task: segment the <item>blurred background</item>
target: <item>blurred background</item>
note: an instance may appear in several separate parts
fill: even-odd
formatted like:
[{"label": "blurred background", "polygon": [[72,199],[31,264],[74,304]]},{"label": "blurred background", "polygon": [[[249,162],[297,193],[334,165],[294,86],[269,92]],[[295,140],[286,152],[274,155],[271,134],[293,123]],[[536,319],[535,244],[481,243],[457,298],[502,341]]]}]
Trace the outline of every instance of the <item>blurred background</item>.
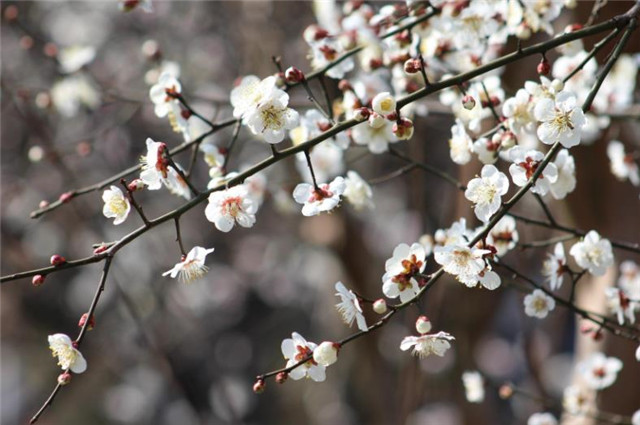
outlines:
[{"label": "blurred background", "polygon": [[[115,258],[96,316],[97,325],[81,345],[90,368],[60,393],[40,424],[408,424],[523,424],[532,412],[547,409],[559,414],[558,404],[547,406],[520,397],[502,401],[495,390],[505,381],[556,401],[572,378],[574,357],[581,344],[573,315],[560,307],[544,322],[524,316],[521,293],[505,287],[497,292],[471,291],[450,279],[442,279],[418,307],[400,313],[390,324],[341,350],[339,362],[327,369],[327,382],[289,381],[282,385],[269,381],[264,395],[252,394],[255,375],[284,366],[279,344],[295,330],[313,342],[341,339],[350,333],[335,310],[334,283],[339,280],[368,298],[380,298],[384,263],[399,242],[411,243],[462,216],[478,225],[468,204],[454,188],[418,170],[374,187],[375,210],[358,213],[346,206],[331,214],[305,219],[287,198],[301,179],[291,158],[267,170],[269,195],[253,229],[236,228],[224,235],[203,218],[204,204],[182,216],[182,237],[187,246],[215,247],[206,277],[188,286],[163,276],[180,258],[172,222],[156,228],[123,249]],[[198,112],[221,121],[231,116],[227,98],[236,78],[250,73],[264,77],[276,71],[271,56],[281,56],[283,65],[309,69],[302,32],[314,19],[311,3],[289,1],[153,2],[154,13],[120,11],[116,2],[2,2],[2,156],[1,161],[2,275],[43,266],[54,252],[71,259],[88,256],[94,243],[116,240],[142,224],[134,214],[117,228],[102,216],[101,191],[81,197],[35,221],[28,216],[42,200],[53,201],[66,191],[97,182],[136,163],[149,137],[175,147],[183,141],[166,120],[155,117],[147,91],[162,67],[179,65],[184,94]],[[76,336],[78,319],[88,308],[102,268],[97,264],[53,274],[37,289],[26,279],[1,285],[2,424],[25,423],[51,392],[60,371],[47,347],[47,335],[60,332]],[[639,146],[637,122],[614,121],[593,146],[575,148],[579,187],[563,202],[551,202],[558,221],[620,240],[640,240],[638,192],[628,183],[619,183],[610,175],[605,142],[613,137]],[[462,168],[450,162],[447,142],[454,117],[427,101],[432,113],[416,120],[416,135],[402,150],[468,182],[480,169],[477,160]],[[626,362],[618,384],[602,393],[603,409],[629,415],[640,405],[639,371],[632,342],[605,337],[606,352]],[[76,105],[55,105],[53,89],[64,77],[55,58],[60,48],[76,45],[93,46],[98,54],[81,73],[88,88]],[[457,340],[444,358],[417,359],[398,349],[401,338],[415,333],[413,325],[418,314],[428,314],[436,329],[452,333]],[[365,155],[357,149],[347,155],[347,166],[370,180],[405,165],[393,157]],[[269,150],[242,132],[229,168],[233,170],[268,156]],[[490,384],[484,404],[468,404],[460,377],[465,370],[481,370]],[[534,76],[538,58],[528,58],[505,72],[502,85],[510,95]],[[137,196],[148,216],[155,217],[183,203],[165,190]],[[512,265],[538,279],[545,250],[516,250],[507,257]],[[593,3],[584,0],[557,20],[556,28],[586,20]],[[602,298],[588,299],[596,284],[610,285],[616,274],[614,270],[601,282],[581,283],[579,299],[604,312]],[[548,230],[518,225],[521,240],[532,241],[557,236]],[[601,20],[627,10],[633,2],[615,1],[603,8]],[[517,210],[531,217],[544,218],[533,198],[525,198]],[[194,174],[196,184],[203,188],[208,180],[206,164],[199,158]],[[293,91],[291,103],[296,108],[309,106],[303,91]],[[229,128],[206,141],[225,146],[232,135]],[[626,50],[639,52],[640,38],[635,36]],[[632,256],[615,251],[617,263]],[[369,324],[377,316],[365,307]],[[190,155],[184,152],[177,161],[187,163]],[[437,269],[430,257],[426,272]]]}]

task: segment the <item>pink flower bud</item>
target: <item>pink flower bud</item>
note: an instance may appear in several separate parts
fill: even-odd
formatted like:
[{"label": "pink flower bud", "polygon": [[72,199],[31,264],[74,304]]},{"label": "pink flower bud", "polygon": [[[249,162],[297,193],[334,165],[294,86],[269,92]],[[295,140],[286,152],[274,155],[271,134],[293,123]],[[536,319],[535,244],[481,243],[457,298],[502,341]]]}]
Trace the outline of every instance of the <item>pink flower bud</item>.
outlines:
[{"label": "pink flower bud", "polygon": [[418,59],[412,58],[414,59],[408,59],[404,64],[404,69],[405,73],[410,74],[414,74],[418,72],[422,69],[422,64],[420,60]]},{"label": "pink flower bud", "polygon": [[62,264],[66,263],[66,259],[63,257],[57,254],[53,254],[55,255],[51,256],[50,261],[51,265],[56,266],[62,265]]},{"label": "pink flower bud", "polygon": [[385,300],[381,298],[381,299],[376,300],[373,304],[373,311],[379,314],[383,314],[387,312],[387,304]]},{"label": "pink flower bud", "polygon": [[127,186],[128,190],[132,192],[143,190],[145,186],[144,182],[140,179],[134,179],[134,180],[130,182]]},{"label": "pink flower bud", "polygon": [[286,381],[288,377],[288,373],[286,372],[281,372],[276,375],[275,380],[278,384],[282,384]]},{"label": "pink flower bud", "polygon": [[264,392],[265,388],[266,385],[264,380],[263,379],[259,379],[254,383],[253,388],[254,393],[259,394],[263,392]]},{"label": "pink flower bud", "polygon": [[473,96],[466,94],[462,99],[462,103],[463,107],[467,110],[470,110],[474,108],[476,104],[476,102]]},{"label": "pink flower bud", "polygon": [[32,281],[33,286],[35,286],[37,287],[43,284],[45,280],[45,276],[43,275],[38,274],[38,275],[33,276]]},{"label": "pink flower bud", "polygon": [[[82,328],[85,324],[87,321],[88,314],[84,313],[81,317],[79,321],[78,326]],[[87,330],[89,330],[89,331],[93,329],[95,325],[95,319],[94,315],[92,315],[87,326]]]},{"label": "pink flower bud", "polygon": [[367,120],[370,116],[371,115],[371,111],[367,108],[366,107],[362,107],[355,110],[353,118],[358,121],[363,121]]},{"label": "pink flower bud", "polygon": [[305,78],[304,73],[300,70],[297,68],[293,67],[289,67],[285,72],[285,78],[287,82],[292,83],[298,83],[304,80]]},{"label": "pink flower bud", "polygon": [[59,384],[63,386],[68,384],[71,382],[72,376],[69,372],[64,372],[58,376],[57,381]]},{"label": "pink flower bud", "polygon": [[537,73],[540,75],[548,75],[551,70],[551,67],[547,59],[543,57],[543,58],[537,66]]},{"label": "pink flower bud", "polygon": [[73,193],[71,192],[66,192],[62,194],[61,194],[59,198],[60,201],[64,203],[65,203],[69,202],[72,198],[73,197]]},{"label": "pink flower bud", "polygon": [[39,204],[39,208],[41,209],[45,208],[49,206],[49,202],[45,200],[41,200]]},{"label": "pink flower bud", "polygon": [[418,318],[415,325],[416,326],[416,330],[421,334],[425,334],[431,331],[432,327],[430,320],[425,316],[423,315],[419,317]]}]

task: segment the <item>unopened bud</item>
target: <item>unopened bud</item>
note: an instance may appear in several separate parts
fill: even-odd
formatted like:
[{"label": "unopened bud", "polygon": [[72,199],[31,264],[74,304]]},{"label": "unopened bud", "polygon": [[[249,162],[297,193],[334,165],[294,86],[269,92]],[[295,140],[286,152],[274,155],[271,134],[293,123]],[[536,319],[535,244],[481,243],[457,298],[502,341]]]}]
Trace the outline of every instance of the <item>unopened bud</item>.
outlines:
[{"label": "unopened bud", "polygon": [[377,69],[383,66],[383,62],[382,59],[378,58],[371,58],[369,62],[369,67],[372,71],[373,70]]},{"label": "unopened bud", "polygon": [[71,382],[72,376],[69,372],[63,372],[58,376],[57,381],[59,384],[63,386],[68,384]]},{"label": "unopened bud", "polygon": [[400,140],[407,140],[411,138],[414,132],[414,127],[412,121],[407,118],[399,118],[394,124],[392,128],[393,134]]},{"label": "unopened bud", "polygon": [[471,110],[475,107],[476,103],[476,102],[473,96],[466,94],[462,99],[462,103],[463,107],[467,110]]},{"label": "unopened bud", "polygon": [[8,5],[10,6],[7,6],[4,12],[4,16],[5,20],[10,21],[16,20],[19,14],[17,6],[13,5]]},{"label": "unopened bud", "polygon": [[[78,326],[82,328],[83,327],[84,327],[87,320],[88,314],[84,313],[81,317],[78,323]],[[93,314],[90,319],[86,329],[90,331],[94,328],[95,324],[95,318]]]},{"label": "unopened bud", "polygon": [[192,112],[190,110],[186,109],[181,109],[181,111],[180,113],[182,118],[186,120],[187,120],[192,116]]},{"label": "unopened bud", "polygon": [[39,204],[39,208],[41,209],[45,208],[49,206],[49,202],[45,200],[41,200]]},{"label": "unopened bud", "polygon": [[375,301],[372,306],[374,311],[375,312],[379,314],[383,314],[387,312],[387,304],[385,300],[381,298]]},{"label": "unopened bud", "polygon": [[517,139],[516,135],[511,131],[506,131],[502,134],[501,139],[501,146],[504,150],[508,150],[516,145]]},{"label": "unopened bud", "polygon": [[564,84],[562,80],[558,79],[554,79],[551,83],[551,88],[557,93],[563,90],[564,86]]},{"label": "unopened bud", "polygon": [[379,114],[375,112],[372,112],[368,119],[368,123],[371,127],[376,129],[382,127],[385,123],[385,118]]},{"label": "unopened bud", "polygon": [[37,287],[43,284],[45,280],[45,276],[43,275],[38,274],[38,275],[33,276],[32,281],[33,286],[35,286]]},{"label": "unopened bud", "polygon": [[304,30],[303,35],[304,40],[309,43],[321,40],[325,38],[329,35],[328,31],[321,27],[317,25],[310,25]]},{"label": "unopened bud", "polygon": [[366,107],[362,107],[355,110],[352,118],[360,122],[367,120],[370,116],[371,115],[371,111]]},{"label": "unopened bud", "polygon": [[[286,381],[288,377],[288,373],[286,372],[281,372],[276,375],[275,380],[278,384],[282,384]],[[254,387],[255,389],[255,386]]]},{"label": "unopened bud", "polygon": [[63,257],[57,254],[55,254],[51,256],[50,261],[51,265],[56,266],[62,265],[62,264],[66,263],[66,259]]},{"label": "unopened bud", "polygon": [[73,193],[71,192],[65,192],[59,196],[59,200],[64,203],[65,203],[69,202],[72,198],[73,197]]},{"label": "unopened bud", "polygon": [[511,385],[509,384],[503,384],[499,389],[499,394],[500,398],[505,399],[509,399],[513,394],[513,389]]},{"label": "unopened bud", "polygon": [[127,187],[129,191],[133,192],[143,190],[145,186],[145,183],[140,179],[134,179],[134,180],[129,183],[128,183]]},{"label": "unopened bud", "polygon": [[297,68],[293,67],[289,67],[285,72],[285,78],[287,82],[292,83],[298,83],[304,80],[305,78],[304,73],[300,70]]},{"label": "unopened bud", "polygon": [[432,327],[432,325],[430,321],[426,316],[423,315],[419,317],[418,318],[415,325],[417,331],[421,334],[425,334],[431,331]]},{"label": "unopened bud", "polygon": [[543,58],[537,66],[537,73],[540,75],[548,75],[551,70],[551,67],[547,59],[543,57]]},{"label": "unopened bud", "polygon": [[527,24],[523,23],[522,23],[516,27],[515,34],[516,37],[521,40],[526,40],[530,38],[532,34],[531,28]]},{"label": "unopened bud", "polygon": [[254,383],[253,388],[253,392],[257,394],[264,392],[265,388],[266,385],[264,380],[263,379],[259,379]]},{"label": "unopened bud", "polygon": [[313,352],[313,360],[320,365],[327,367],[331,365],[337,361],[337,357],[340,346],[338,343],[326,341],[318,345]]},{"label": "unopened bud", "polygon": [[338,83],[338,87],[340,91],[344,92],[348,91],[352,91],[353,89],[349,81],[345,79],[343,79]]},{"label": "unopened bud", "polygon": [[422,64],[420,60],[419,59],[411,58],[413,59],[408,59],[404,64],[404,69],[405,73],[410,74],[414,74],[418,72],[422,69]]}]

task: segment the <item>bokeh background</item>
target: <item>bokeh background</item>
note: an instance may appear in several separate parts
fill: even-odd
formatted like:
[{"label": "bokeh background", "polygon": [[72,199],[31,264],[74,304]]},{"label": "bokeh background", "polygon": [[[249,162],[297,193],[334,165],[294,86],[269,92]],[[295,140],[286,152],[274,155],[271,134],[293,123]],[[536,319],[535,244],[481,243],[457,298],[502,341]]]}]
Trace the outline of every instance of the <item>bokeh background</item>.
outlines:
[{"label": "bokeh background", "polygon": [[[196,207],[181,219],[185,245],[217,248],[207,261],[211,269],[204,279],[186,286],[160,275],[180,259],[172,223],[167,223],[129,245],[116,255],[96,316],[98,324],[81,346],[90,368],[60,393],[52,408],[39,420],[44,424],[410,424],[517,424],[544,407],[528,399],[500,400],[494,389],[507,380],[536,394],[557,398],[570,381],[576,352],[589,343],[576,333],[576,318],[560,307],[542,323],[524,316],[521,292],[506,288],[495,293],[468,290],[449,279],[442,279],[419,306],[408,310],[382,329],[342,349],[339,362],[328,369],[326,383],[269,381],[264,395],[253,395],[251,388],[256,374],[284,366],[279,344],[295,330],[314,342],[343,338],[350,332],[337,316],[333,286],[337,280],[373,299],[380,296],[384,262],[398,243],[411,242],[464,216],[475,223],[471,209],[456,190],[419,170],[374,187],[375,211],[358,213],[346,206],[331,214],[306,219],[280,197],[300,181],[292,158],[268,170],[270,197],[259,212],[256,227],[222,234],[204,219],[204,206]],[[101,192],[86,195],[38,219],[28,218],[41,200],[55,200],[62,193],[103,179],[137,162],[148,136],[176,147],[182,137],[154,115],[146,80],[153,80],[163,60],[179,62],[184,93],[198,111],[221,120],[230,116],[227,96],[237,76],[273,74],[272,56],[281,56],[283,65],[309,70],[302,30],[314,21],[311,3],[290,1],[154,2],[154,13],[118,11],[117,2],[2,2],[2,193],[2,274],[44,266],[54,252],[73,259],[89,255],[93,243],[115,240],[141,225],[135,214],[117,228],[102,216]],[[35,289],[27,279],[1,285],[2,424],[25,423],[50,393],[59,371],[47,348],[46,335],[59,332],[76,335],[78,318],[87,310],[101,272],[98,264],[49,275],[44,285]],[[618,239],[638,241],[640,233],[638,194],[630,184],[617,182],[609,173],[605,141],[615,137],[640,146],[638,122],[613,122],[594,146],[575,148],[579,183],[575,193],[551,206],[559,221]],[[100,94],[99,105],[65,118],[51,103],[47,93],[62,76],[55,60],[56,48],[78,44],[97,47],[97,57],[83,72]],[[453,119],[443,108],[430,103],[431,115],[416,120],[416,134],[403,150],[467,181],[480,169],[477,163],[458,168],[449,159],[447,142]],[[632,357],[634,347],[627,341],[605,338],[606,351],[626,361],[618,383],[601,395],[604,409],[630,415],[640,404],[637,384],[640,372]],[[428,314],[436,328],[456,335],[455,347],[443,358],[418,360],[397,348],[419,314]],[[379,177],[404,165],[392,157],[364,155],[357,149],[346,157],[348,166],[367,178]],[[491,382],[485,403],[467,404],[460,378],[463,370],[481,370]],[[164,191],[141,193],[138,198],[151,218],[176,207],[182,202]],[[230,168],[255,163],[269,152],[243,132]],[[539,279],[544,250],[518,250],[508,255],[511,264]],[[536,57],[506,71],[502,84],[510,94],[535,75]],[[581,283],[579,299],[605,311],[596,285],[612,284],[614,270],[601,282]],[[593,3],[585,1],[556,21],[556,29],[573,22],[585,22]],[[552,232],[518,225],[522,241],[555,236]],[[602,20],[628,9],[632,2],[612,1],[602,11]],[[532,198],[525,198],[518,211],[543,218]],[[207,167],[199,158],[194,181],[202,187],[207,183]],[[308,106],[304,92],[294,91],[291,104],[300,108]],[[216,134],[207,142],[227,145],[231,129]],[[640,39],[635,37],[626,50],[639,52]],[[150,40],[154,40],[160,51],[150,58]],[[632,256],[616,251],[617,263]],[[18,15],[7,19],[9,7]],[[376,315],[366,311],[370,324]],[[187,163],[188,152],[177,160]],[[558,405],[546,407],[559,414]],[[436,269],[431,258],[427,270]]]}]

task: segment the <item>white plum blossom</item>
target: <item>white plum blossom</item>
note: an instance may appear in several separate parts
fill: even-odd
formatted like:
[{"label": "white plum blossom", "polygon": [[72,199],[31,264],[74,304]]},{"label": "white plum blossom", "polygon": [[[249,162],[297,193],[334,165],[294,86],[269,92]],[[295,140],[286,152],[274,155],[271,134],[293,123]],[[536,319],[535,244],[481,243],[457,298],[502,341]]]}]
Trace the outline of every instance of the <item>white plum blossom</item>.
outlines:
[{"label": "white plum blossom", "polygon": [[317,363],[312,357],[313,353],[317,346],[315,343],[306,341],[300,334],[293,332],[292,338],[283,340],[281,346],[281,350],[285,359],[287,359],[286,367],[290,367],[310,356],[310,359],[298,367],[290,371],[288,375],[292,380],[298,380],[307,377],[317,382],[325,381],[326,375],[325,367]]},{"label": "white plum blossom", "polygon": [[491,230],[487,236],[487,244],[496,248],[496,255],[500,257],[504,256],[509,251],[515,248],[519,240],[519,235],[516,226],[516,222],[514,218],[508,215],[501,218]]},{"label": "white plum blossom", "polygon": [[103,192],[102,198],[104,202],[103,211],[103,215],[108,218],[115,218],[113,225],[119,225],[125,221],[131,209],[131,206],[129,201],[124,195],[122,191],[116,186],[112,185],[111,187]]},{"label": "white plum blossom", "polygon": [[624,146],[620,141],[613,140],[609,142],[607,149],[607,154],[610,161],[610,169],[614,176],[620,180],[623,181],[627,179],[635,186],[640,186],[640,170],[632,154],[626,154]]},{"label": "white plum blossom", "polygon": [[64,371],[69,370],[74,373],[78,374],[84,372],[87,368],[87,363],[86,361],[80,352],[74,345],[73,341],[65,334],[57,333],[58,334],[49,335],[48,338],[49,347],[53,356],[58,358],[58,364]]},{"label": "white plum blossom", "polygon": [[589,388],[595,390],[601,390],[610,386],[616,381],[618,372],[622,369],[623,364],[620,359],[613,357],[606,357],[602,352],[594,352],[589,357],[582,361],[577,366],[577,370],[580,374]]},{"label": "white plum blossom", "polygon": [[149,190],[160,190],[163,184],[173,193],[177,195],[182,196],[186,199],[191,199],[191,194],[190,189],[184,180],[174,168],[169,166],[169,161],[167,155],[168,148],[165,143],[153,141],[151,138],[146,138],[147,154],[141,158],[142,170],[140,177]]},{"label": "white plum blossom", "polygon": [[629,294],[630,297],[635,300],[640,300],[640,267],[634,262],[630,260],[625,260],[620,265],[620,274],[618,280],[618,286]]},{"label": "white plum blossom", "polygon": [[425,270],[426,264],[426,253],[423,245],[414,242],[411,246],[401,243],[394,249],[392,257],[385,262],[385,273],[382,278],[383,285],[382,290],[386,297],[393,298],[400,297],[400,301],[404,303],[415,297],[419,291],[419,284],[415,276]]},{"label": "white plum blossom", "polygon": [[156,115],[161,118],[171,114],[175,114],[177,112],[180,116],[180,101],[175,97],[180,95],[181,91],[181,85],[177,78],[170,72],[164,72],[159,78],[158,82],[150,88],[149,95],[151,100],[154,104],[155,108],[154,110]]},{"label": "white plum blossom", "polygon": [[71,47],[62,48],[58,53],[57,58],[60,65],[60,70],[62,73],[69,74],[77,71],[94,60],[96,53],[96,49],[91,46],[69,46]]},{"label": "white plum blossom", "polygon": [[503,105],[502,111],[504,116],[507,118],[507,124],[510,130],[516,134],[520,134],[524,132],[529,133],[534,133],[536,128],[536,121],[533,114],[534,104],[531,100],[531,95],[526,89],[519,89],[515,96],[506,100]]},{"label": "white plum blossom", "polygon": [[313,359],[319,366],[327,367],[333,364],[337,361],[339,346],[336,342],[324,341],[313,350]]},{"label": "white plum blossom", "polygon": [[540,289],[535,289],[532,293],[527,295],[524,299],[525,312],[528,316],[540,319],[546,318],[547,314],[555,308],[555,300]]},{"label": "white plum blossom", "polygon": [[425,334],[417,337],[415,336],[406,336],[401,342],[400,348],[403,352],[413,348],[413,354],[421,358],[425,358],[432,354],[442,357],[451,346],[450,341],[455,339],[453,336],[446,332],[441,331],[435,334]]},{"label": "white plum blossom", "polygon": [[475,248],[470,248],[464,245],[447,245],[442,247],[438,246],[434,248],[434,257],[437,263],[443,266],[444,271],[456,277],[458,281],[464,284],[468,287],[474,287],[479,283],[486,289],[493,290],[499,287],[501,283],[499,276],[488,268],[482,256],[491,252],[488,250]]},{"label": "white plum blossom", "polygon": [[352,129],[351,135],[354,142],[359,145],[366,145],[372,153],[377,154],[387,152],[389,143],[395,143],[399,141],[393,132],[393,122],[385,119],[382,119],[377,121],[373,121],[373,125],[371,125],[371,120],[356,126]]},{"label": "white plum blossom", "polygon": [[486,165],[482,168],[480,177],[474,178],[469,182],[465,191],[465,197],[474,203],[474,214],[483,222],[488,222],[492,215],[496,213],[501,205],[501,197],[507,193],[509,185],[508,178],[493,165]]},{"label": "white plum blossom", "polygon": [[451,225],[448,229],[437,229],[434,235],[434,239],[437,245],[445,246],[450,245],[463,245],[473,236],[473,232],[467,228],[466,219],[463,217]]},{"label": "white plum blossom", "polygon": [[[526,151],[518,146],[516,146],[509,151],[509,158],[514,163],[510,165],[509,170],[514,184],[520,187],[524,187],[532,177],[538,168],[545,156],[540,152],[535,150]],[[558,178],[558,171],[556,166],[550,161],[539,176],[535,184],[531,189],[532,192],[543,196],[549,191],[550,187]]]},{"label": "white plum blossom", "polygon": [[449,140],[450,154],[452,161],[461,165],[468,163],[471,159],[471,153],[473,149],[473,143],[471,138],[468,134],[463,124],[460,120],[456,120],[456,124],[453,125],[451,129],[452,136]]},{"label": "white plum blossom", "polygon": [[377,113],[382,116],[386,116],[392,114],[396,111],[396,102],[393,96],[388,92],[383,92],[378,94],[373,98],[372,103],[372,109]]},{"label": "white plum blossom", "polygon": [[[234,109],[232,114],[236,118],[241,118],[254,109],[260,104],[266,100],[274,98],[284,99],[283,94],[286,95],[286,93],[276,87],[276,79],[273,75],[261,80],[258,76],[250,75],[241,79],[238,85],[230,92],[230,102]],[[288,101],[288,94],[286,98]]]},{"label": "white plum blossom", "polygon": [[587,233],[582,241],[578,242],[571,247],[570,252],[577,264],[584,269],[587,269],[593,276],[601,276],[605,274],[607,268],[611,266],[614,260],[610,241],[601,237],[596,231],[592,230]]},{"label": "white plum blossom", "polygon": [[465,395],[468,402],[473,403],[481,403],[484,399],[485,395],[484,384],[484,379],[481,374],[477,371],[465,371],[462,375],[462,379],[465,390]]},{"label": "white plum blossom", "polygon": [[631,301],[628,295],[625,291],[619,288],[605,288],[605,295],[607,299],[607,306],[612,313],[616,314],[618,322],[621,326],[625,324],[625,317],[631,325],[635,323],[635,311],[638,306],[638,302]]},{"label": "white plum blossom", "polygon": [[555,245],[553,254],[549,253],[547,254],[548,258],[544,261],[542,273],[549,282],[551,290],[558,290],[562,286],[564,273],[567,271],[567,263],[564,248],[562,243],[559,242]]},{"label": "white plum blossom", "polygon": [[537,135],[543,143],[551,145],[558,142],[566,148],[570,148],[579,144],[580,142],[582,128],[586,125],[586,119],[582,110],[577,103],[577,99],[574,93],[567,91],[562,91],[556,95],[554,100],[548,98],[540,99],[535,106],[534,113],[536,119],[541,122],[537,130]]},{"label": "white plum blossom", "polygon": [[267,99],[261,103],[255,108],[246,113],[244,119],[247,125],[254,135],[261,135],[267,143],[274,144],[280,143],[284,139],[287,130],[293,129],[297,127],[299,122],[299,115],[297,111],[287,107],[288,101],[288,96],[285,92],[278,90],[281,94],[280,96]]},{"label": "white plum blossom", "polygon": [[192,248],[186,256],[170,270],[163,273],[163,277],[168,275],[172,278],[178,277],[181,282],[186,283],[192,282],[204,276],[207,272],[208,268],[205,264],[206,256],[214,251],[214,248],[208,249],[197,246]]},{"label": "white plum blossom", "polygon": [[[343,54],[344,50],[339,40],[331,37],[326,37],[317,41],[307,40],[311,46],[312,54],[311,64],[314,70],[317,70],[323,68]],[[329,78],[339,79],[343,78],[345,74],[354,68],[354,63],[353,58],[349,57],[329,69],[326,73]]]},{"label": "white plum blossom", "polygon": [[372,200],[372,190],[370,186],[357,172],[351,170],[347,172],[347,176],[345,180],[345,189],[343,195],[352,206],[357,210],[368,209],[374,209],[374,204]]},{"label": "white plum blossom", "polygon": [[572,157],[567,149],[562,149],[556,156],[554,163],[558,171],[557,180],[549,186],[552,196],[556,199],[564,199],[568,193],[570,193],[576,188],[575,162],[573,156]]},{"label": "white plum blossom", "polygon": [[212,168],[217,168],[222,167],[225,161],[225,156],[222,149],[215,145],[211,143],[204,143],[200,145],[199,150],[203,153],[203,157],[208,166]]},{"label": "white plum blossom", "polygon": [[341,315],[343,320],[347,325],[351,326],[355,320],[359,330],[363,331],[367,331],[368,328],[357,296],[351,290],[347,289],[343,283],[339,281],[335,285],[336,294],[334,294],[340,298],[341,302],[335,305]]},{"label": "white plum blossom", "polygon": [[563,394],[563,399],[562,403],[565,410],[572,415],[578,415],[583,414],[588,410],[592,403],[592,393],[582,386],[574,385],[565,388]]},{"label": "white plum blossom", "polygon": [[54,105],[61,115],[68,118],[75,116],[82,106],[92,110],[96,109],[101,104],[101,97],[94,85],[85,74],[74,74],[63,79],[55,83],[51,89],[51,99]]},{"label": "white plum blossom", "polygon": [[527,421],[527,425],[556,425],[558,424],[557,420],[551,413],[545,412],[539,412],[531,415]]},{"label": "white plum blossom", "polygon": [[316,189],[313,184],[301,183],[297,185],[293,192],[293,197],[296,202],[303,205],[302,212],[303,216],[314,216],[323,212],[327,212],[337,207],[340,202],[340,197],[344,192],[346,185],[343,177],[336,177],[330,184],[319,184]]},{"label": "white plum blossom", "polygon": [[207,207],[205,209],[205,215],[208,221],[212,222],[219,231],[228,232],[233,228],[236,223],[242,227],[249,228],[253,226],[256,221],[255,214],[257,211],[257,207],[249,193],[247,186],[243,184],[224,190],[214,192],[209,195]]}]

